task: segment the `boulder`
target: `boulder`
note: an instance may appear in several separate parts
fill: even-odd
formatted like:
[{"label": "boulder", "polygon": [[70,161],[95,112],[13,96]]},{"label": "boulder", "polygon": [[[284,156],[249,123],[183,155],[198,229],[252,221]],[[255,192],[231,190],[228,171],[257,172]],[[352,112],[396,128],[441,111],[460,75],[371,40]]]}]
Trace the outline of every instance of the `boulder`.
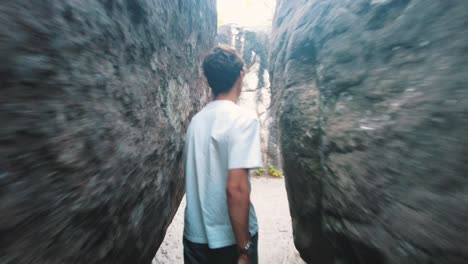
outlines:
[{"label": "boulder", "polygon": [[163,0],[120,0],[38,1],[16,0],[0,2],[0,121],[0,263],[8,264],[37,263],[150,263],[182,198],[184,185],[181,162],[184,133],[190,117],[207,102],[208,89],[201,77],[200,63],[203,55],[213,46],[216,32],[216,0],[167,1]]},{"label": "boulder", "polygon": [[273,105],[278,113],[281,145],[296,246],[307,263],[370,263],[374,264],[447,263],[468,263],[468,28],[468,1],[383,0],[354,0],[332,1],[279,0],[274,19],[270,55],[270,73]]}]

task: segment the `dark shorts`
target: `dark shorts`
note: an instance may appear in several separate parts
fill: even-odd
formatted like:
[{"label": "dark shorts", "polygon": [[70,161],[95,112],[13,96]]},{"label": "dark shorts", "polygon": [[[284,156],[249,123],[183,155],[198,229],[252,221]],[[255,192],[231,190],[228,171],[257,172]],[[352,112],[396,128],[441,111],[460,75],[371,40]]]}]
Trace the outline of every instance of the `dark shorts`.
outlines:
[{"label": "dark shorts", "polygon": [[[184,236],[183,240],[184,252],[184,263],[187,264],[236,264],[239,256],[238,250],[236,245],[229,246],[221,248],[214,249],[210,249],[207,244],[194,243],[188,240]],[[258,234],[256,234],[250,238],[253,244],[252,256],[249,256],[252,264],[258,264]]]}]

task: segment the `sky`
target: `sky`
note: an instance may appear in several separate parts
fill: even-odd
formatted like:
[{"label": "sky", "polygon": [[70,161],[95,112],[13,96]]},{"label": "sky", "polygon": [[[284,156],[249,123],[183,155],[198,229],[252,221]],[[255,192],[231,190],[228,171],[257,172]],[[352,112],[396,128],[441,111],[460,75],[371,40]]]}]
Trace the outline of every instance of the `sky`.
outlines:
[{"label": "sky", "polygon": [[234,23],[244,27],[269,27],[271,23],[273,17],[275,5],[276,0],[217,0],[218,16],[218,26],[223,24]]}]

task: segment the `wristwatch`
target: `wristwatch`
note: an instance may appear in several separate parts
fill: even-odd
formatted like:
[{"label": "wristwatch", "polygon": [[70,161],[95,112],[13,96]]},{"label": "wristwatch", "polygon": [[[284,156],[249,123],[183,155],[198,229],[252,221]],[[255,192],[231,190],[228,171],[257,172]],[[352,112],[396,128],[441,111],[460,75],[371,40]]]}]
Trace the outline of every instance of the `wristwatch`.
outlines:
[{"label": "wristwatch", "polygon": [[249,240],[243,247],[239,247],[239,253],[242,255],[250,255],[250,252],[253,246],[253,242]]}]

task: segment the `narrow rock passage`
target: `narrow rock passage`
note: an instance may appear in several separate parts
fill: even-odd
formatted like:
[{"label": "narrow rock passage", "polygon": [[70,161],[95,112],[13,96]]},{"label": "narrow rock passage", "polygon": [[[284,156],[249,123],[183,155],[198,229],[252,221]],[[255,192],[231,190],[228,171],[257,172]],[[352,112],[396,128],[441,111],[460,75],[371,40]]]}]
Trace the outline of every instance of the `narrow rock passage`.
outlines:
[{"label": "narrow rock passage", "polygon": [[[298,253],[293,244],[291,221],[284,182],[284,179],[264,178],[265,177],[258,178],[256,177],[252,179],[252,199],[256,210],[260,228],[259,237],[259,262],[265,264],[270,263],[289,264],[304,263],[300,258]],[[175,216],[172,223],[168,229],[166,236],[153,261],[153,264],[176,264],[183,263],[182,235],[183,231],[183,214],[185,206],[185,198],[181,204],[178,211]]]}]

